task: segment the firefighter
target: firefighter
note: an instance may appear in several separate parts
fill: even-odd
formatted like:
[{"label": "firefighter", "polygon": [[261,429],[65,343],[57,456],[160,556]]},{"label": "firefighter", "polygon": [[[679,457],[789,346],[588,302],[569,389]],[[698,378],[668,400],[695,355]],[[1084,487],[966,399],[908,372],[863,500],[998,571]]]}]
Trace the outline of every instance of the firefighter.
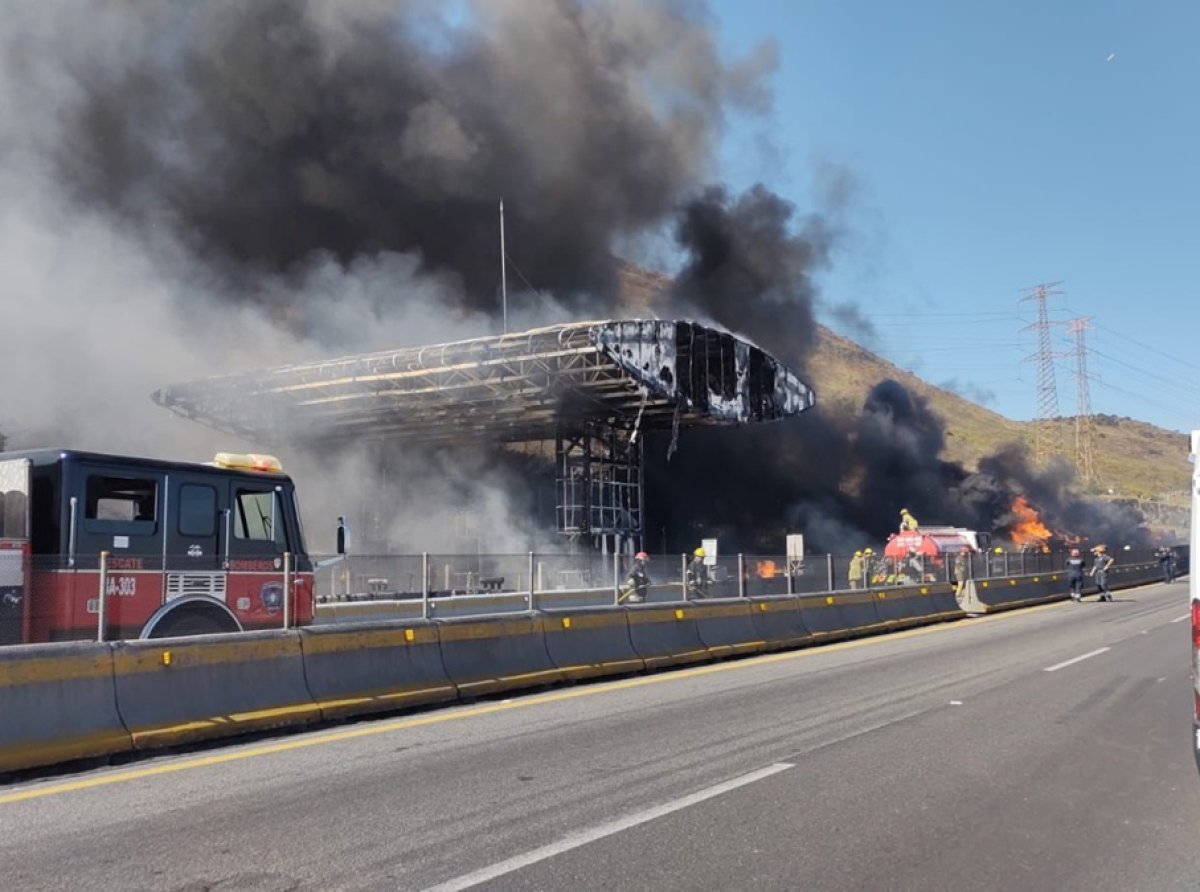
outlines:
[{"label": "firefighter", "polygon": [[876,559],[871,548],[866,548],[863,553],[864,555],[864,573],[868,584],[875,584],[883,582],[884,578],[884,570],[882,561]]},{"label": "firefighter", "polygon": [[648,556],[645,552],[638,552],[635,556],[631,569],[622,587],[618,602],[640,603],[645,601],[651,584],[646,568]]},{"label": "firefighter", "polygon": [[1101,544],[1093,547],[1094,562],[1092,567],[1091,574],[1099,589],[1099,600],[1103,602],[1110,602],[1114,601],[1112,593],[1107,584],[1107,574],[1115,562],[1114,558],[1108,553],[1105,545]]},{"label": "firefighter", "polygon": [[916,518],[909,512],[907,508],[900,509],[900,518],[899,533],[916,531],[918,528],[918,523]]},{"label": "firefighter", "polygon": [[955,556],[953,564],[954,581],[956,588],[956,594],[961,595],[964,589],[965,585],[970,573],[971,565],[970,558],[971,550],[969,546],[963,545],[960,550]]},{"label": "firefighter", "polygon": [[1163,583],[1171,583],[1174,579],[1174,553],[1173,549],[1163,544],[1156,552],[1157,559],[1160,564],[1163,576]]},{"label": "firefighter", "polygon": [[695,598],[706,598],[708,594],[709,577],[708,568],[704,561],[705,551],[703,547],[694,549],[693,558],[686,568],[686,589],[689,596]]},{"label": "firefighter", "polygon": [[849,576],[849,587],[852,589],[862,588],[865,574],[865,564],[863,552],[860,550],[855,552],[849,563],[848,578]]},{"label": "firefighter", "polygon": [[1081,600],[1083,588],[1085,561],[1078,548],[1071,548],[1066,563],[1066,567],[1071,599],[1077,603]]}]

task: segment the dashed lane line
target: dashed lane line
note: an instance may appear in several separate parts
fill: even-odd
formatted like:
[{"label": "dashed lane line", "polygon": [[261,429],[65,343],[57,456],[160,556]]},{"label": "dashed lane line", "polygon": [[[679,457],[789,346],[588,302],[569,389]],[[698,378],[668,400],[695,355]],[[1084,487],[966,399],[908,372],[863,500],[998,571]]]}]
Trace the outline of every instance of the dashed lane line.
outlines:
[{"label": "dashed lane line", "polygon": [[612,835],[684,809],[792,768],[792,763],[776,763],[769,766],[709,787],[675,800],[584,830],[569,834],[557,841],[449,880],[429,888],[426,892],[458,892],[473,887]]},{"label": "dashed lane line", "polygon": [[1106,646],[1046,668],[1042,671],[1049,672],[1053,672],[1099,655],[1109,651],[1111,648]]}]

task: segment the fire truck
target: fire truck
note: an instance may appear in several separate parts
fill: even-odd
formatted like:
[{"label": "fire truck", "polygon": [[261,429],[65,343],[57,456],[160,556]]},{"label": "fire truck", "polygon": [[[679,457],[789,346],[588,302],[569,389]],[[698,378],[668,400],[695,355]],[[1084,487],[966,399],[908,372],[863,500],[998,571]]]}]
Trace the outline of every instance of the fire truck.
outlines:
[{"label": "fire truck", "polygon": [[272,456],[222,453],[206,465],[54,449],[0,453],[0,644],[86,639],[153,638],[282,627],[310,622],[313,614],[313,565],[306,551],[293,482]]},{"label": "fire truck", "polygon": [[902,559],[913,553],[930,558],[956,554],[965,546],[972,552],[979,552],[988,549],[992,538],[989,533],[948,526],[933,526],[900,532],[889,537],[884,550],[884,557]]}]

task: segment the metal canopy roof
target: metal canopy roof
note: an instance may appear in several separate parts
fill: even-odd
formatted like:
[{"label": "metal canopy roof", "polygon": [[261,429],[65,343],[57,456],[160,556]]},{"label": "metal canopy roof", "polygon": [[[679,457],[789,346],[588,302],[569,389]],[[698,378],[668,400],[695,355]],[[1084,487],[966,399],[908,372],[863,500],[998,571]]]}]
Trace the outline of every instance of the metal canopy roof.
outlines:
[{"label": "metal canopy roof", "polygon": [[362,355],[210,378],[169,386],[152,394],[157,403],[181,415],[253,441],[272,444],[332,442],[364,437],[431,443],[519,442],[552,439],[557,431],[590,422],[646,429],[768,421],[796,415],[813,405],[814,393],[792,372],[763,350],[729,333],[688,321],[650,320],[611,320],[562,324],[516,333]]}]

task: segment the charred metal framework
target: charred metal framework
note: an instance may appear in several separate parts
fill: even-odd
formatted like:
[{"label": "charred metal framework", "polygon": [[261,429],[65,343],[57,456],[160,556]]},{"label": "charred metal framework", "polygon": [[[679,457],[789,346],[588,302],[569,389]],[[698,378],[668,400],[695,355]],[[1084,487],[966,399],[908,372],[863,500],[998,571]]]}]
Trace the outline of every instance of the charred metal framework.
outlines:
[{"label": "charred metal framework", "polygon": [[797,415],[814,404],[814,393],[792,371],[760,348],[728,332],[684,320],[611,320],[565,324],[438,345],[407,348],[182,383],[154,392],[154,401],[179,414],[254,442],[313,446],[359,439],[445,445],[555,441],[559,531],[574,541],[591,536],[591,545],[624,549],[639,545],[642,532],[641,433],[647,430],[763,422]]}]

